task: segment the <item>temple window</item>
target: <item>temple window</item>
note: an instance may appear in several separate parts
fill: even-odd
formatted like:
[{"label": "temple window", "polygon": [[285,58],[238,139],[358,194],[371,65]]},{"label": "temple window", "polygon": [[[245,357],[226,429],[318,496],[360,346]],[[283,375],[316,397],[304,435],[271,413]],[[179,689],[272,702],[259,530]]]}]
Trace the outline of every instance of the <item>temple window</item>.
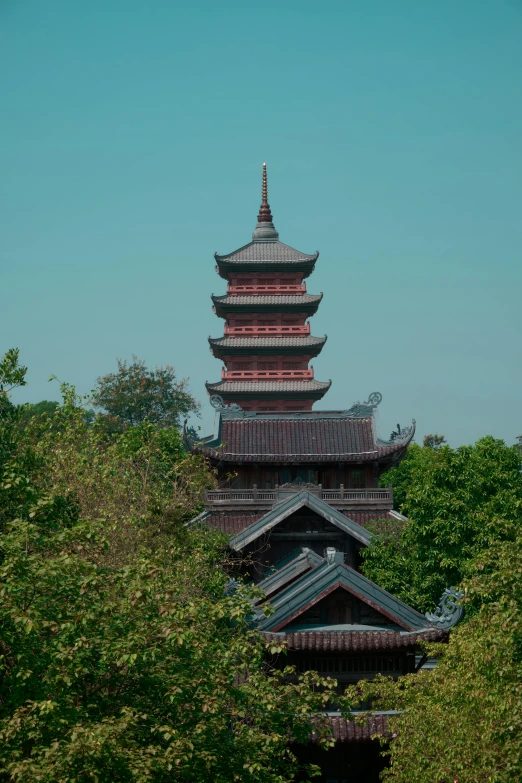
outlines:
[{"label": "temple window", "polygon": [[357,468],[351,470],[351,486],[356,489],[360,488],[362,489],[366,487],[366,471],[362,468]]}]

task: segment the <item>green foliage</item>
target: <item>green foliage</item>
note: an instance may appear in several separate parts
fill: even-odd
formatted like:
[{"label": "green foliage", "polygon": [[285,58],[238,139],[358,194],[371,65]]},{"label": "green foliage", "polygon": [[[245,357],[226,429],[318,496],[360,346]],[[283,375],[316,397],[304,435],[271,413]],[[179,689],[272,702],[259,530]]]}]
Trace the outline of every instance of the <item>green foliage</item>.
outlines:
[{"label": "green foliage", "polygon": [[426,434],[423,439],[423,446],[428,448],[437,449],[447,444],[446,438],[442,435],[436,434]]},{"label": "green foliage", "polygon": [[45,414],[53,414],[59,406],[59,402],[55,401],[43,400],[34,404],[27,404],[22,407],[22,417],[27,420],[35,416],[41,416]]},{"label": "green foliage", "polygon": [[457,449],[411,446],[403,462],[383,476],[383,483],[393,483],[395,497],[399,499],[400,511],[410,519],[392,532],[375,535],[372,544],[363,553],[363,570],[368,577],[410,604],[424,611],[436,605],[445,587],[458,584],[469,572],[470,564],[474,557],[503,535],[498,520],[513,521],[519,517],[522,500],[522,475],[520,471],[520,454],[516,447],[509,447],[502,441],[487,437],[470,446],[464,446]]},{"label": "green foliage", "polygon": [[154,370],[148,369],[143,361],[134,356],[130,364],[118,359],[118,371],[98,378],[97,386],[92,395],[92,403],[104,412],[104,422],[108,431],[119,431],[122,427],[139,425],[147,421],[160,427],[179,427],[183,416],[199,412],[199,404],[188,390],[186,378],[178,382],[172,366],[158,367]]},{"label": "green foliage", "polygon": [[0,361],[0,398],[5,398],[14,388],[26,385],[25,376],[27,372],[27,367],[19,365],[19,349],[15,348],[10,348],[4,355]]},{"label": "green foliage", "polygon": [[390,719],[390,729],[395,738],[391,743],[389,753],[391,766],[384,772],[383,779],[397,783],[454,783],[511,783],[522,779],[522,533],[520,515],[516,523],[499,523],[499,540],[478,556],[473,565],[474,575],[463,584],[466,592],[465,605],[472,618],[452,631],[449,644],[428,647],[429,653],[442,656],[434,671],[405,676],[396,682],[382,676],[352,688],[346,694],[347,699],[373,699],[373,708],[403,710],[402,714]]},{"label": "green foliage", "polygon": [[[299,766],[288,744],[289,736],[305,743],[313,728],[326,746],[331,743],[328,724],[320,713],[334,691],[335,682],[310,673],[293,682],[267,662],[267,644],[249,625],[255,593],[244,587],[232,596],[223,596],[228,573],[225,539],[214,530],[185,525],[200,509],[204,489],[216,483],[202,459],[185,452],[178,430],[158,428],[147,419],[108,440],[99,425],[88,426],[81,402],[71,387],[63,385],[63,404],[51,412],[13,427],[13,447],[1,466],[0,506],[4,514],[4,531],[0,538],[0,779],[9,783],[118,783],[154,781],[276,783],[293,780]],[[280,646],[271,642],[268,653],[281,653]]]}]

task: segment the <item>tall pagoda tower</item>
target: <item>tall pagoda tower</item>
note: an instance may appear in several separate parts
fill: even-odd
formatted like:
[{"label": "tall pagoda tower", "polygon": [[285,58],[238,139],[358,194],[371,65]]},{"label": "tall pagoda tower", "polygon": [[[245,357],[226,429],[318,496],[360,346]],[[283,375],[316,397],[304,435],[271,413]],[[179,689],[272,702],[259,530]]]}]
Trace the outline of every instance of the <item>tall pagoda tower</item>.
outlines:
[{"label": "tall pagoda tower", "polygon": [[317,382],[309,362],[321,352],[327,337],[312,337],[308,320],[317,310],[323,294],[307,294],[305,279],[313,272],[319,253],[306,254],[280,242],[273,220],[268,200],[266,163],[263,163],[262,198],[257,224],[250,243],[226,255],[215,254],[218,275],[227,280],[227,294],[212,297],[215,313],[225,321],[223,337],[209,339],[211,353],[224,363],[220,382],[205,384],[211,396],[218,395],[226,403],[237,403],[245,411],[311,411],[313,403],[323,397],[332,382]]},{"label": "tall pagoda tower", "polygon": [[[322,398],[331,384],[315,381],[309,361],[320,352],[327,338],[312,337],[307,319],[314,314],[323,295],[308,295],[304,282],[313,270],[318,254],[306,255],[280,242],[268,204],[266,167],[263,163],[262,203],[252,242],[226,256],[216,255],[217,271],[228,283],[226,296],[212,296],[216,314],[225,319],[225,336],[209,340],[212,353],[226,365],[220,382],[206,385],[216,414],[214,434],[193,442],[185,430],[185,442],[193,452],[203,454],[216,471],[218,487],[205,492],[205,509],[191,524],[212,526],[228,536],[230,551],[238,553],[237,574],[256,583],[274,610],[268,615],[257,613],[255,621],[265,640],[275,639],[286,645],[287,655],[275,658],[274,666],[294,665],[296,674],[312,670],[336,678],[339,692],[351,684],[383,674],[395,678],[433,665],[424,655],[425,642],[446,641],[450,630],[463,615],[456,590],[447,589],[436,612],[423,615],[367,578],[361,571],[362,558],[376,525],[400,527],[408,520],[393,508],[392,487],[380,487],[380,477],[402,458],[415,433],[415,422],[383,440],[377,434],[376,411],[383,398],[379,391],[343,410],[312,410],[313,402]],[[363,722],[350,720],[334,709],[326,711],[335,745],[326,753],[313,742],[292,748],[299,760],[321,767],[320,783],[377,783],[384,763],[374,736],[390,737],[389,711],[372,711]],[[233,579],[226,589],[235,590]]]}]

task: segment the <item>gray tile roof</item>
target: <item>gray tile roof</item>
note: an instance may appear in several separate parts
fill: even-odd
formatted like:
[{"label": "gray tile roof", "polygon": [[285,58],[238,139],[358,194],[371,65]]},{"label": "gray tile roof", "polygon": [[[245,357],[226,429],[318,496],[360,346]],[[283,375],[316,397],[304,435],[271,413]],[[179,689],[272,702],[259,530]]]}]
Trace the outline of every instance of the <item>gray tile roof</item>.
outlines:
[{"label": "gray tile roof", "polygon": [[218,296],[212,295],[213,302],[217,305],[229,305],[234,306],[257,305],[261,306],[272,305],[290,305],[297,306],[305,304],[313,304],[321,302],[322,294],[316,295],[307,294],[260,296],[238,296],[228,295]]},{"label": "gray tile roof", "polygon": [[207,383],[206,387],[209,392],[221,394],[235,394],[256,392],[277,392],[281,393],[298,392],[325,392],[330,388],[331,382],[321,382],[313,380],[304,381],[247,381],[241,382],[227,381],[223,381],[216,383]]},{"label": "gray tile roof", "polygon": [[362,725],[358,722],[349,720],[343,717],[329,717],[332,734],[332,738],[337,742],[370,742],[374,736],[390,737],[390,733],[388,726],[388,716],[385,714],[379,714],[369,716]]},{"label": "gray tile roof", "polygon": [[312,550],[307,548],[303,548],[298,551],[294,557],[287,561],[284,561],[280,567],[275,566],[270,574],[261,581],[256,586],[262,590],[268,598],[272,596],[280,590],[287,584],[298,576],[316,567],[322,563],[324,559],[318,555]]},{"label": "gray tile roof", "polygon": [[[384,443],[375,438],[374,422],[372,416],[356,417],[347,412],[335,414],[315,412],[292,414],[274,414],[263,416],[259,415],[230,418],[224,415],[220,419],[220,428],[218,434],[202,448],[205,453],[229,461],[236,459],[243,461],[280,462],[329,462],[346,459],[361,461],[377,460],[400,452],[406,448],[415,434],[414,425],[407,439],[396,442]],[[239,392],[268,386],[270,391],[278,391],[280,387],[295,386],[309,388],[307,384],[320,383],[315,381],[277,382],[256,381],[239,383],[223,381],[206,387],[211,391],[220,394],[225,393],[229,387],[240,386]]]},{"label": "gray tile roof", "polygon": [[304,490],[291,496],[287,499],[274,505],[270,511],[247,528],[234,536],[230,540],[231,547],[238,551],[259,538],[296,511],[303,507],[309,508],[334,525],[366,546],[370,541],[370,533],[324,501]]},{"label": "gray tile roof", "polygon": [[275,634],[264,631],[263,636],[268,640],[273,639],[286,642],[289,650],[351,652],[385,650],[397,649],[416,645],[421,642],[432,642],[445,640],[448,636],[448,630],[428,628],[424,630],[411,632],[397,631],[384,629],[335,631],[301,631]]},{"label": "gray tile roof", "polygon": [[273,263],[282,262],[291,262],[314,261],[318,258],[318,251],[314,254],[305,254],[281,242],[280,241],[254,241],[226,255],[215,255],[217,261],[251,262],[269,262]]},{"label": "gray tile roof", "polygon": [[323,564],[306,573],[277,595],[271,602],[275,612],[260,622],[260,630],[279,631],[301,614],[321,595],[325,595],[337,588],[342,587],[378,611],[391,621],[408,631],[426,630],[428,626],[427,618],[350,567],[339,563],[329,564],[325,560]]},{"label": "gray tile roof", "polygon": [[[251,511],[237,510],[226,512],[222,510],[212,510],[206,512],[205,523],[220,530],[227,535],[235,535],[244,531],[267,514],[266,510]],[[349,510],[343,509],[340,513],[347,517],[353,522],[364,528],[367,523],[371,520],[384,519],[390,519],[392,516],[392,512],[380,509],[375,509],[371,511]]]},{"label": "gray tile roof", "polygon": [[258,348],[290,348],[295,347],[304,348],[309,346],[314,347],[326,343],[326,336],[320,337],[306,336],[300,337],[232,337],[209,338],[210,344],[223,348],[246,348],[254,350]]}]

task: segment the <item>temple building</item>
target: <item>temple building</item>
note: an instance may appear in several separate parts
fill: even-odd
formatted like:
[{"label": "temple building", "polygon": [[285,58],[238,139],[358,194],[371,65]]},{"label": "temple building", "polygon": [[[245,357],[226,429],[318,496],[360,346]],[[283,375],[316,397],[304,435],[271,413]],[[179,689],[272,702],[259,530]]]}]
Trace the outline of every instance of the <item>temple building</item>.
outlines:
[{"label": "temple building", "polygon": [[[422,642],[447,639],[449,629],[461,616],[457,592],[448,589],[436,613],[424,616],[367,579],[361,572],[361,551],[370,543],[370,524],[407,521],[393,509],[392,487],[380,487],[380,476],[402,458],[415,433],[415,421],[386,441],[377,435],[375,414],[383,396],[377,392],[343,410],[316,410],[312,407],[327,391],[331,383],[316,380],[309,362],[322,350],[327,338],[312,337],[308,320],[316,311],[323,295],[307,294],[305,280],[313,271],[319,253],[304,254],[279,241],[268,202],[266,167],[263,163],[261,206],[252,242],[226,255],[215,255],[218,274],[228,282],[226,295],[212,296],[215,314],[225,320],[224,337],[209,339],[211,351],[224,365],[220,382],[205,384],[216,413],[215,432],[190,447],[205,456],[217,471],[219,488],[206,493],[206,509],[194,522],[210,525],[228,535],[231,549],[243,555],[243,576],[259,585],[275,611],[259,621],[259,629],[268,639],[274,635],[287,642],[288,654],[283,663],[295,664],[297,672],[313,670],[336,678],[341,692],[347,684],[382,673],[397,677],[428,665],[419,648]],[[298,751],[303,760],[318,763],[328,783],[376,783],[383,764],[374,735],[386,735],[387,714],[374,712],[365,726],[346,719],[336,712],[329,715],[336,748],[325,753],[311,743]]]}]

